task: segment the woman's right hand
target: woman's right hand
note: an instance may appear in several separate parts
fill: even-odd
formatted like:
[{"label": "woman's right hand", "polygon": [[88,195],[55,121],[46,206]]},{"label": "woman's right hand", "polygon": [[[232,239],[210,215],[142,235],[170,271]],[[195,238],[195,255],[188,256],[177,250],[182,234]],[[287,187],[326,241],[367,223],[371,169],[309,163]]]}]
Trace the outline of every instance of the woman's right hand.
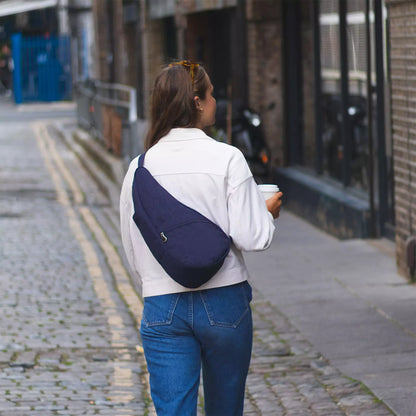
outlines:
[{"label": "woman's right hand", "polygon": [[272,215],[274,219],[278,218],[280,214],[280,212],[282,201],[283,192],[278,192],[270,198],[266,200],[266,205],[268,210]]}]

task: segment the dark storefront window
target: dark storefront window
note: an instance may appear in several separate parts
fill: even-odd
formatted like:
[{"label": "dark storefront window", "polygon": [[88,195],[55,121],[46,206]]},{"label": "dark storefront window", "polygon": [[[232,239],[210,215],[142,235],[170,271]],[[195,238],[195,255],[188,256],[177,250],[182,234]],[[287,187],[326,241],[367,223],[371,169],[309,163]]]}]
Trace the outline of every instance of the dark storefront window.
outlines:
[{"label": "dark storefront window", "polygon": [[[368,157],[368,119],[367,115],[368,107],[368,78],[367,74],[368,66],[368,47],[366,25],[366,0],[357,0],[345,2],[345,9],[339,10],[340,2],[336,0],[321,0],[319,9],[321,76],[322,110],[323,130],[322,128],[323,170],[324,174],[341,181],[346,185],[367,191],[369,187]],[[374,30],[373,19],[370,19],[370,45],[374,44],[373,36]],[[371,68],[371,85],[375,85],[374,63]],[[341,42],[344,42],[345,53],[343,58]],[[341,21],[343,17],[345,26],[341,28]],[[344,164],[349,164],[346,170]],[[343,138],[343,134],[349,135]],[[370,60],[374,62],[374,57]]]},{"label": "dark storefront window", "polygon": [[341,87],[340,54],[339,17],[338,1],[325,0],[320,3],[319,23],[320,41],[319,47],[321,68],[322,130],[322,149],[323,173],[331,177],[338,179],[342,179],[342,165],[340,161],[342,158],[341,111]]},{"label": "dark storefront window", "polygon": [[[289,53],[285,55],[287,71],[286,82],[292,81],[291,74],[295,73],[296,66],[288,60],[296,55],[290,52],[294,47],[302,51],[302,93],[301,103],[293,104],[288,98],[286,104],[291,109],[300,110],[302,115],[302,130],[297,132],[298,121],[287,118],[288,154],[289,164],[303,167],[324,179],[369,202],[372,225],[371,235],[379,234],[385,235],[394,221],[391,140],[388,124],[386,104],[388,97],[386,58],[387,52],[386,31],[387,15],[383,0],[315,0],[311,2],[286,2],[286,8],[292,17],[298,15],[297,20],[301,26],[312,21],[313,37],[304,25],[300,44],[289,41]],[[293,6],[307,3],[310,9]],[[296,141],[295,137],[300,137],[300,146]],[[310,84],[314,86],[311,94]]]}]

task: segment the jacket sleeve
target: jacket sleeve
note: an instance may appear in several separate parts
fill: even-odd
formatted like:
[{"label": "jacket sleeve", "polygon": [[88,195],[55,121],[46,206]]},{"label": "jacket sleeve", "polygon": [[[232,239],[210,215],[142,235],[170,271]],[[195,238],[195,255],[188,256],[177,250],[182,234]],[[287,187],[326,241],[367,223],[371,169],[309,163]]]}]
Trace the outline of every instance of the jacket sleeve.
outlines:
[{"label": "jacket sleeve", "polygon": [[139,277],[135,266],[135,257],[130,228],[133,214],[134,213],[132,195],[132,186],[134,174],[132,167],[133,161],[123,181],[120,197],[120,228],[123,247],[132,272]]},{"label": "jacket sleeve", "polygon": [[275,228],[273,217],[268,211],[263,197],[258,189],[257,185],[254,180],[243,156],[236,156],[230,165],[230,182],[228,199],[227,203],[228,207],[230,236],[231,236],[236,247],[243,251],[258,251],[267,249],[271,244]]}]

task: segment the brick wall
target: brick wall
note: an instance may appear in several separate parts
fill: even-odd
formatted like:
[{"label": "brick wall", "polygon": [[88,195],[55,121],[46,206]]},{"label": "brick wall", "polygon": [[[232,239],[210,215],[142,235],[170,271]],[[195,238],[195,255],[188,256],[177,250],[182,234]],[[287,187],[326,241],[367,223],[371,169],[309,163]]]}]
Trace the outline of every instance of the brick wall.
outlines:
[{"label": "brick wall", "polygon": [[163,54],[164,42],[164,38],[163,21],[160,19],[146,21],[145,40],[145,46],[143,49],[143,57],[142,55],[145,77],[144,75],[145,90],[143,95],[144,99],[144,103],[145,115],[148,115],[149,111],[149,101],[155,78],[162,68],[165,63]]},{"label": "brick wall", "polygon": [[248,91],[249,103],[252,108],[260,113],[263,119],[266,138],[272,150],[273,163],[277,166],[283,166],[283,114],[282,67],[282,31],[281,0],[248,0],[246,5],[247,25],[248,71]]},{"label": "brick wall", "polygon": [[412,278],[406,265],[405,244],[409,236],[416,236],[416,102],[416,3],[412,0],[388,0],[387,4],[390,21],[389,39],[390,43],[391,91],[392,127],[394,171],[395,192],[396,240],[396,252],[397,264],[399,272],[407,277]]},{"label": "brick wall", "polygon": [[[111,4],[112,8],[108,8],[106,3],[100,0],[94,0],[92,4],[93,8],[95,40],[95,50],[94,65],[97,69],[97,78],[102,81],[126,83],[126,57],[122,24],[122,0],[116,0]],[[111,73],[111,65],[108,63],[112,60],[114,67],[114,74]],[[112,10],[113,15],[110,14],[110,10]],[[112,27],[112,32],[108,29]],[[110,78],[115,77],[115,79]]]},{"label": "brick wall", "polygon": [[123,4],[122,0],[113,0],[112,9],[113,16],[109,17],[113,19],[113,31],[112,35],[113,39],[114,72],[115,82],[125,84],[127,79],[127,59],[125,47],[125,38],[123,28]]},{"label": "brick wall", "polygon": [[97,78],[104,81],[108,81],[110,78],[110,74],[108,62],[108,55],[110,47],[109,33],[108,28],[109,25],[106,6],[105,8],[99,0],[93,0],[94,31],[95,37],[95,48],[94,65],[97,70]]}]

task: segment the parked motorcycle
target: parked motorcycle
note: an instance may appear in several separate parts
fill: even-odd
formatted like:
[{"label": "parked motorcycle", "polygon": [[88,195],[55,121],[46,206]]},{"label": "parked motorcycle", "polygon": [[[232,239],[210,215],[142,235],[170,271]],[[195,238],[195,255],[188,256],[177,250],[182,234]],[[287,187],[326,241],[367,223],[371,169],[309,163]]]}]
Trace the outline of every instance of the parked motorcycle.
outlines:
[{"label": "parked motorcycle", "polygon": [[[271,151],[265,140],[263,130],[262,121],[259,114],[248,108],[242,106],[234,102],[231,111],[232,115],[231,124],[227,127],[227,115],[230,111],[230,106],[226,99],[217,99],[216,122],[212,133],[214,138],[220,141],[227,142],[236,147],[241,151],[246,159],[254,177],[257,183],[267,182],[270,178],[271,174]],[[228,139],[227,130],[231,130],[231,140]]]},{"label": "parked motorcycle", "polygon": [[[351,136],[349,137],[351,149],[351,178],[354,183],[364,189],[368,187],[368,145],[367,121],[366,98],[359,96],[350,96],[350,101],[347,110],[347,115],[351,128]],[[342,180],[342,162],[344,155],[344,147],[342,143],[342,105],[340,95],[328,95],[324,99],[324,125],[323,138],[325,153],[325,168],[332,177]]]}]

